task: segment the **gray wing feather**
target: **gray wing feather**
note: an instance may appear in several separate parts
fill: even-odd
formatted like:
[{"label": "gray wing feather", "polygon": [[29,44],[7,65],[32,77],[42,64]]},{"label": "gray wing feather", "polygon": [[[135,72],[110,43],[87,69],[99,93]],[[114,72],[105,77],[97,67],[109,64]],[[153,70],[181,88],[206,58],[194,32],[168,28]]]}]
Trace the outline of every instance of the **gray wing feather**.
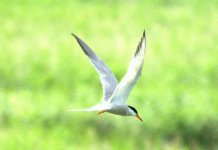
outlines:
[{"label": "gray wing feather", "polygon": [[92,63],[99,75],[101,82],[103,90],[103,100],[106,101],[110,98],[116,88],[118,84],[117,80],[113,73],[105,64],[89,47],[89,46],[74,34],[72,34],[75,38],[79,44],[83,51],[88,57],[89,59]]},{"label": "gray wing feather", "polygon": [[145,32],[144,30],[143,35],[139,44],[133,58],[132,59],[129,65],[128,71],[127,72],[115,90],[114,95],[113,93],[113,97],[111,100],[111,102],[116,103],[124,103],[127,99],[129,94],[136,83],[141,74],[142,66],[143,68],[145,50],[146,43],[146,39]]}]

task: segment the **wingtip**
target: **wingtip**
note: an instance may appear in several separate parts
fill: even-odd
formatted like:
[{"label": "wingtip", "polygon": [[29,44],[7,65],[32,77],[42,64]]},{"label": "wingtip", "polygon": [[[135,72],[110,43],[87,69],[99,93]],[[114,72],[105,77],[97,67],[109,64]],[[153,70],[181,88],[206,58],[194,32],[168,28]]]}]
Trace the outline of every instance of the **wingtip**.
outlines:
[{"label": "wingtip", "polygon": [[144,39],[146,35],[145,30],[144,28],[143,35]]},{"label": "wingtip", "polygon": [[78,37],[73,33],[71,33],[72,36],[76,38]]},{"label": "wingtip", "polygon": [[76,39],[76,40],[80,45],[80,41],[82,41],[78,38],[80,37],[78,37],[73,33],[70,34]]},{"label": "wingtip", "polygon": [[146,34],[145,30],[144,30],[142,38],[142,41],[143,39],[146,45]]},{"label": "wingtip", "polygon": [[141,46],[144,40],[145,42],[146,40],[145,29],[143,32],[143,36],[142,36],[137,48],[136,53],[135,51],[135,55],[136,57],[139,52],[141,48]]}]

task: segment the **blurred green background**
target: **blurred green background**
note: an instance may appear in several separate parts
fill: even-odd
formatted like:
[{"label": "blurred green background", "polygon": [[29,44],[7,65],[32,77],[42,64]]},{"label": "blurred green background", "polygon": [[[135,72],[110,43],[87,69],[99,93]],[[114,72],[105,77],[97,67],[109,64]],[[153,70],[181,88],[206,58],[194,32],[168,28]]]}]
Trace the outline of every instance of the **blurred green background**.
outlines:
[{"label": "blurred green background", "polygon": [[[126,0],[90,1],[86,0],[76,1],[67,0],[63,1],[57,0],[31,1],[25,0],[17,1],[1,0],[0,5],[0,149],[5,150],[23,149],[34,150],[43,149],[47,150],[96,149],[127,149],[162,149],[167,150],[218,149],[218,46],[217,42],[218,36],[218,2],[214,0],[160,0],[156,1],[150,0],[142,1]],[[75,40],[69,33],[74,33],[83,39],[106,63],[120,80],[127,70],[128,65],[145,28],[147,36],[147,49],[145,62],[141,77],[130,95],[128,103],[137,108],[144,121],[143,123],[132,117],[123,117],[107,114],[99,116],[94,113],[79,113],[65,112],[70,108],[85,108],[100,102],[102,94],[101,85],[97,74]]]}]

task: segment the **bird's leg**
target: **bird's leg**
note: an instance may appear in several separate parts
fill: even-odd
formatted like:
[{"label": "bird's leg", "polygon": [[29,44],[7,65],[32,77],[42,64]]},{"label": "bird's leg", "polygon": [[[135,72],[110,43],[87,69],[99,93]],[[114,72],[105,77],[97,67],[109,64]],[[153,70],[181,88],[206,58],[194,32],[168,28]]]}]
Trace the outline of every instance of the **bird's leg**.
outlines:
[{"label": "bird's leg", "polygon": [[106,110],[100,110],[102,111],[98,112],[98,116],[99,115],[103,113],[108,111]]}]

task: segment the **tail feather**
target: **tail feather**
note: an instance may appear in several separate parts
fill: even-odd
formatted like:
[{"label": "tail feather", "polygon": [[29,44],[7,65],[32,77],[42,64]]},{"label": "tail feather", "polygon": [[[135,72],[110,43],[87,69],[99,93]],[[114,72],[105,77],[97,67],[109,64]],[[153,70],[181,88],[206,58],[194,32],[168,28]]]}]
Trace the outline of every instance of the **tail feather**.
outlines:
[{"label": "tail feather", "polygon": [[78,111],[99,111],[107,109],[110,109],[110,106],[106,105],[104,103],[98,104],[89,108],[81,109],[71,109],[66,111],[75,111],[73,112]]},{"label": "tail feather", "polygon": [[90,108],[87,108],[83,109],[70,109],[66,111],[74,111],[72,112],[81,111],[96,111],[94,109]]}]

